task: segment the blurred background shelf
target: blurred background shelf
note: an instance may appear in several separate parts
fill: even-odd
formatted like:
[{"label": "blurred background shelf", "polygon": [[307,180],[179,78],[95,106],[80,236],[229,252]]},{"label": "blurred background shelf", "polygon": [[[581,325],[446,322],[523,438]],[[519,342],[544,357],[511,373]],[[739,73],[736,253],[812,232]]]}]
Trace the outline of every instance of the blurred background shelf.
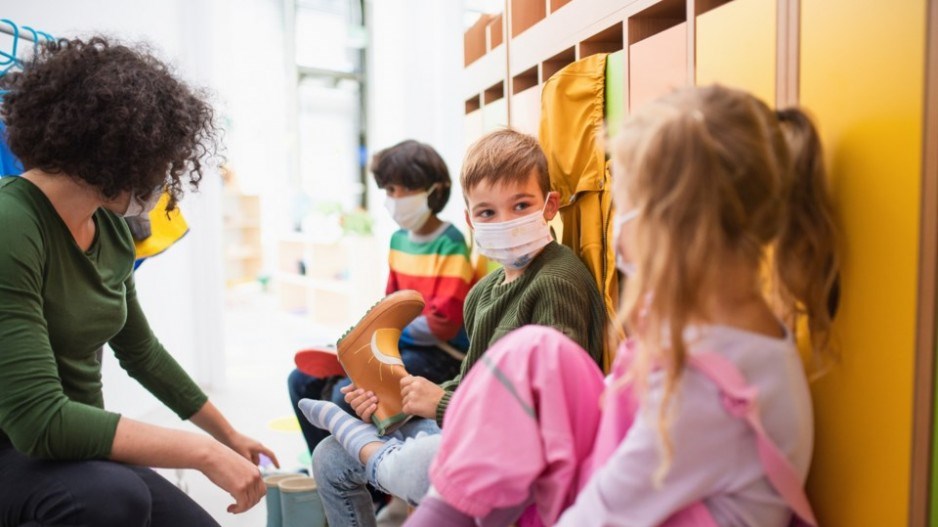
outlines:
[{"label": "blurred background shelf", "polygon": [[318,325],[340,328],[354,324],[383,293],[383,268],[386,255],[377,248],[374,239],[370,237],[347,236],[335,241],[319,241],[299,233],[289,233],[281,236],[277,244],[278,262],[273,278],[273,284],[280,307],[288,311],[302,313]]},{"label": "blurred background shelf", "polygon": [[[261,231],[261,212],[260,199],[258,195],[243,193],[238,187],[233,175],[228,175],[225,179],[222,208],[223,212],[223,256],[225,264],[225,284],[229,287],[258,280],[261,275],[263,267],[263,255]],[[226,174],[232,173],[227,169]]]}]

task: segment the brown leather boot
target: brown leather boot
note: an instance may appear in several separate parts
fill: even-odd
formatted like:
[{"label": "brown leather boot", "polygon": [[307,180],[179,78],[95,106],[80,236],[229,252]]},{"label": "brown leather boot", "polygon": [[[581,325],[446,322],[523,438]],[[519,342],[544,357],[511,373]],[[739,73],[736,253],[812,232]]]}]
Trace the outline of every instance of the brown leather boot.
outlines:
[{"label": "brown leather boot", "polygon": [[369,310],[356,326],[350,329],[337,343],[337,357],[353,383],[360,388],[374,393],[378,400],[378,407],[372,417],[372,421],[382,435],[393,432],[411,417],[403,413],[399,381],[408,374],[401,359],[398,344],[402,329],[422,313],[425,303],[420,293],[412,290],[402,290],[388,295]]}]

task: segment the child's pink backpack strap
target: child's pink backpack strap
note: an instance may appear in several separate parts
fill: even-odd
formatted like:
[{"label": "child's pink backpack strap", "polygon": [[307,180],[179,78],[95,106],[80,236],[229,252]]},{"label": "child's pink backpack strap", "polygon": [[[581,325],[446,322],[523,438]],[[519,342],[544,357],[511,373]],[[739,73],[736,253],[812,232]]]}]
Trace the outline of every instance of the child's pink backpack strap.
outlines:
[{"label": "child's pink backpack strap", "polygon": [[793,521],[793,525],[817,526],[817,522],[803,487],[800,476],[788,460],[766,433],[762,425],[756,398],[757,390],[746,382],[743,376],[731,361],[716,353],[701,353],[690,356],[690,364],[696,369],[702,372],[716,384],[722,393],[724,405],[734,416],[745,419],[756,433],[759,457],[771,484],[794,512],[797,517]]}]

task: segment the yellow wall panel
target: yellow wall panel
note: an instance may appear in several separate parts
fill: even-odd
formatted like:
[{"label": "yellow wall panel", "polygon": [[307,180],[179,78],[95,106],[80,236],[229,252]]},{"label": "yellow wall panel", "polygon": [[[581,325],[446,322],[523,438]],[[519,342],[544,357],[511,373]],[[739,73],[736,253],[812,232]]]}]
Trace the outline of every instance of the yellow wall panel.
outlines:
[{"label": "yellow wall panel", "polygon": [[800,100],[818,121],[834,186],[835,201],[846,233],[841,311],[836,326],[842,361],[833,371],[813,385],[817,429],[815,454],[808,487],[822,526],[906,526],[909,489],[920,194],[926,0],[881,1],[829,0],[801,2]]},{"label": "yellow wall panel", "polygon": [[696,85],[716,83],[745,89],[760,98],[771,107],[775,106],[777,19],[775,0],[735,0],[696,17]]}]

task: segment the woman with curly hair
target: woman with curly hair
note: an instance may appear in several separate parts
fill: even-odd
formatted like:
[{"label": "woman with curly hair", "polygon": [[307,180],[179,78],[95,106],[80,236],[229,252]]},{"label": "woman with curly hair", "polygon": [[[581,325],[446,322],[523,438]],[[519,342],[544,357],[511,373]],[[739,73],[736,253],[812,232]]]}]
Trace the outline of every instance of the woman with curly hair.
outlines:
[{"label": "woman with curly hair", "polygon": [[[274,458],[268,448],[236,431],[151,332],[136,294],[132,270],[135,256],[132,236],[121,217],[149,213],[162,191],[170,194],[169,209],[174,208],[186,184],[195,190],[217,145],[214,113],[204,96],[175,78],[169,68],[142,48],[120,45],[96,36],[88,40],[66,40],[45,44],[20,73],[12,73],[1,79],[6,92],[1,109],[10,148],[27,170],[19,177],[0,180],[0,525],[189,526],[218,525],[203,509],[149,467],[197,468],[237,501],[227,509],[234,514],[251,508],[266,493],[256,464],[261,453]],[[183,419],[189,419],[212,436],[149,425],[104,409],[98,349],[108,342],[123,369]]]}]

